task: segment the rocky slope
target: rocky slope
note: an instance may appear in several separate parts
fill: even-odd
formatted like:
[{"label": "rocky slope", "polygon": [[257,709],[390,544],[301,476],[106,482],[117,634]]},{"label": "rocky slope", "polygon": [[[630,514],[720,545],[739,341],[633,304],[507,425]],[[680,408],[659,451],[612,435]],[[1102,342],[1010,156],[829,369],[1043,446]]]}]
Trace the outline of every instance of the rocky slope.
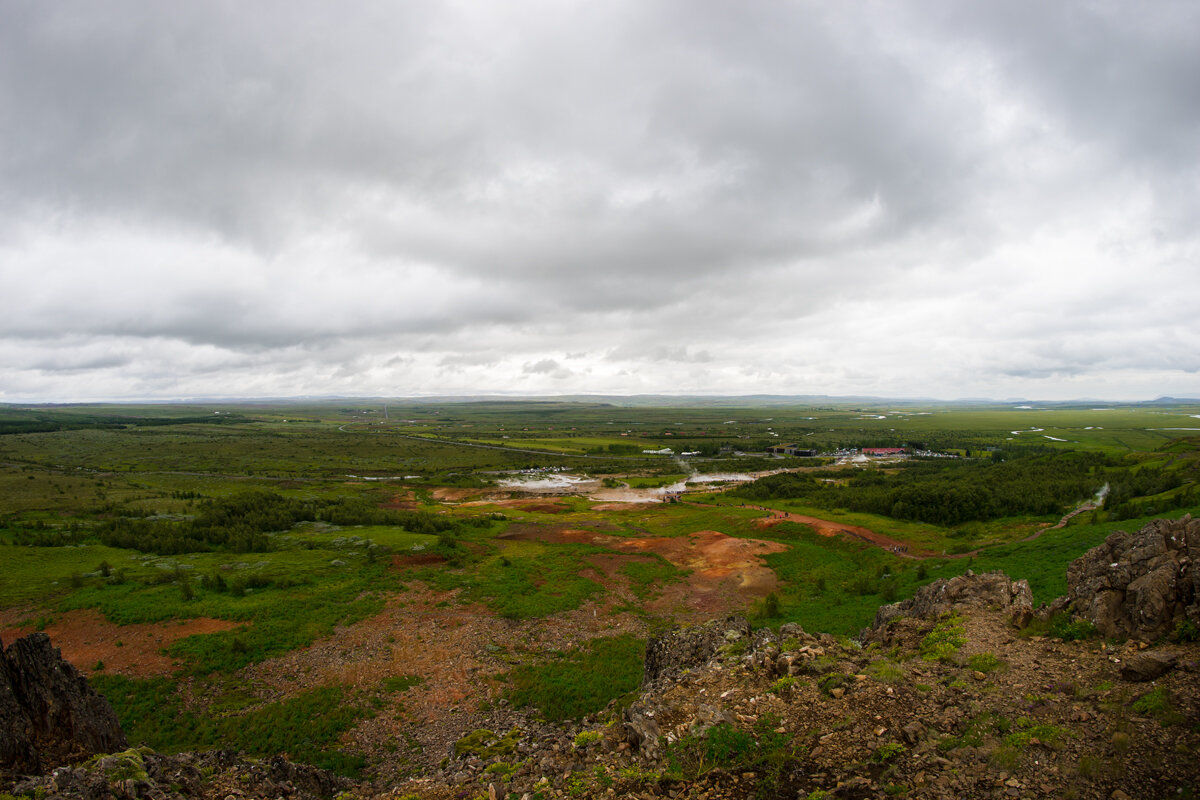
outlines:
[{"label": "rocky slope", "polygon": [[[995,573],[935,581],[905,602],[881,608],[874,626],[855,642],[807,633],[794,624],[772,633],[735,616],[669,632],[649,644],[642,692],[634,703],[569,725],[550,725],[509,709],[498,709],[488,728],[463,732],[438,769],[402,785],[355,784],[278,759],[252,764],[227,753],[168,757],[131,750],[14,784],[11,791],[53,797],[306,797],[529,798],[571,797],[772,798],[1170,798],[1194,796],[1200,775],[1200,651],[1191,555],[1200,525],[1188,519],[1155,524],[1135,535],[1118,534],[1071,566],[1071,598],[1034,612],[1026,584]],[[1094,633],[1117,618],[1134,634],[1106,639]],[[1117,593],[1121,601],[1091,602],[1100,591]]]}]

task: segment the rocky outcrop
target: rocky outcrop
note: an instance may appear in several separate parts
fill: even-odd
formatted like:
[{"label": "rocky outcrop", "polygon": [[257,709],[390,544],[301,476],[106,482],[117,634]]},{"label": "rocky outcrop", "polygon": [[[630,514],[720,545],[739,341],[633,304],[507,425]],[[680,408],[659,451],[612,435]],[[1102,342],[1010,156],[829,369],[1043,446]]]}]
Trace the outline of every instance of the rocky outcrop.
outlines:
[{"label": "rocky outcrop", "polygon": [[722,647],[750,640],[751,626],[743,616],[734,615],[723,619],[713,620],[705,624],[682,628],[675,628],[649,642],[646,649],[643,679],[643,686],[674,677],[684,671],[707,663]]},{"label": "rocky outcrop", "polygon": [[642,684],[644,696],[623,712],[623,727],[625,740],[645,757],[656,758],[659,752],[661,731],[656,718],[657,709],[651,698],[655,692],[681,676],[706,665],[723,651],[745,653],[752,645],[752,631],[749,622],[739,614],[689,627],[676,627],[650,640],[646,649]]},{"label": "rocky outcrop", "polygon": [[1013,581],[1001,571],[979,574],[968,570],[965,574],[948,579],[939,579],[919,589],[912,598],[898,603],[882,606],[878,609],[873,627],[878,629],[894,618],[901,616],[923,619],[936,618],[951,611],[958,606],[969,606],[1002,611],[1018,628],[1027,625],[1033,614],[1032,593],[1026,580]]},{"label": "rocky outcrop", "polygon": [[0,641],[0,769],[12,772],[29,773],[43,771],[99,753],[107,753],[125,749],[128,745],[111,705],[88,685],[86,679],[51,646],[49,637],[41,633],[35,633],[16,641],[6,648]]},{"label": "rocky outcrop", "polygon": [[1075,613],[1091,621],[1103,635],[1111,637],[1131,637],[1152,641],[1171,633],[1177,624],[1186,619],[1200,625],[1200,571],[1195,568],[1200,555],[1200,521],[1186,516],[1178,520],[1155,520],[1134,534],[1118,531],[1110,535],[1105,542],[1074,561],[1068,569],[1069,599]]},{"label": "rocky outcrop", "polygon": [[[783,624],[777,634],[766,628],[754,630],[743,616],[733,615],[699,625],[673,629],[651,640],[647,645],[641,697],[623,711],[623,734],[625,742],[644,757],[653,760],[660,756],[663,732],[660,721],[663,710],[657,700],[670,686],[707,670],[739,665],[763,675],[784,677],[802,674],[819,675],[836,668],[836,661],[828,656],[826,648],[835,646],[835,639],[827,634],[816,636],[807,633],[796,623]],[[688,726],[690,734],[700,735],[716,724],[734,722],[735,718],[719,704],[700,703]]]}]

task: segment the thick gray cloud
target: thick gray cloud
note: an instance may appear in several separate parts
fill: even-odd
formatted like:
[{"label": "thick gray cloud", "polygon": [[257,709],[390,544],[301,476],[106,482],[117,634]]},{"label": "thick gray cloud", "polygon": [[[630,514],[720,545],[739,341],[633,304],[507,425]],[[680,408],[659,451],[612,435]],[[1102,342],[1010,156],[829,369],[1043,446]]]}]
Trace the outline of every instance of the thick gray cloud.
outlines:
[{"label": "thick gray cloud", "polygon": [[656,2],[364,3],[54,3],[12,0],[0,15],[0,272],[7,300],[0,321],[0,400],[254,394],[508,392],[792,392],[1117,398],[1200,393],[1197,258],[1200,253],[1200,9],[1193,2],[1052,4],[1025,2],[729,3]]}]

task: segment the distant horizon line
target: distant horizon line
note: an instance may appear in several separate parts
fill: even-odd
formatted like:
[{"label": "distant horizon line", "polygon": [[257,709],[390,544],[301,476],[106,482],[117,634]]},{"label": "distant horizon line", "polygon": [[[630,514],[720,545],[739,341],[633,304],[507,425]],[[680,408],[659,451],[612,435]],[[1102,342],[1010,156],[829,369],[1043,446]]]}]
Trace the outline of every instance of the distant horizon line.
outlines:
[{"label": "distant horizon line", "polygon": [[27,406],[40,407],[106,405],[169,405],[210,404],[219,405],[320,402],[368,402],[410,404],[420,403],[521,402],[568,402],[677,400],[710,404],[768,402],[772,403],[855,402],[962,405],[1000,405],[1023,404],[1050,405],[1109,404],[1134,405],[1161,404],[1200,404],[1200,397],[1178,397],[1163,395],[1150,399],[1128,399],[1085,397],[1057,400],[1024,398],[961,397],[952,399],[915,396],[804,394],[712,394],[651,392],[631,394],[609,393],[519,394],[475,393],[404,395],[377,395],[317,394],[303,395],[216,395],[166,398],[158,397],[74,400],[0,400],[0,406]]}]

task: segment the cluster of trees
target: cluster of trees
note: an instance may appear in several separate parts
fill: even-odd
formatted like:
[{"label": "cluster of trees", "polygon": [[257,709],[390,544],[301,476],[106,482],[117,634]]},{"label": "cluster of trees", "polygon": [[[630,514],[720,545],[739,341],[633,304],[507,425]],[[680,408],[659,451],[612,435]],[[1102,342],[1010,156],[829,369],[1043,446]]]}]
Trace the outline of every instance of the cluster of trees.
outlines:
[{"label": "cluster of trees", "polygon": [[1180,471],[1154,467],[1142,467],[1114,478],[1105,497],[1103,507],[1109,520],[1119,520],[1152,515],[1174,509],[1195,506],[1200,500],[1200,492],[1194,486],[1175,492],[1186,482]]},{"label": "cluster of trees", "polygon": [[253,422],[250,418],[236,414],[204,415],[173,417],[136,417],[101,415],[54,415],[41,414],[31,417],[18,416],[0,419],[0,435],[49,432],[88,429],[122,429],[130,425],[142,427],[194,424],[216,424],[221,425]]},{"label": "cluster of trees", "polygon": [[941,525],[952,525],[1018,515],[1038,516],[1059,513],[1065,506],[1096,493],[1107,480],[1108,458],[1100,453],[1057,453],[969,462],[912,461],[892,472],[867,469],[844,482],[845,472],[783,473],[766,477],[733,492],[751,499],[802,499],[806,504],[822,508],[837,508]]},{"label": "cluster of trees", "polygon": [[1164,493],[1181,486],[1184,482],[1181,472],[1152,467],[1141,467],[1135,471],[1131,470],[1110,481],[1109,491],[1105,498],[1105,509],[1111,509],[1138,497],[1147,497]]},{"label": "cluster of trees", "polygon": [[288,530],[298,523],[308,521],[322,521],[337,525],[395,525],[415,533],[438,534],[452,530],[462,523],[455,520],[426,512],[382,509],[360,498],[309,499],[290,498],[268,491],[255,491],[224,498],[203,501],[195,518],[182,520],[151,518],[136,519],[125,517],[108,522],[99,528],[97,535],[101,542],[109,546],[136,549],[165,555],[216,550],[235,552],[263,552],[275,549],[269,533]]}]

